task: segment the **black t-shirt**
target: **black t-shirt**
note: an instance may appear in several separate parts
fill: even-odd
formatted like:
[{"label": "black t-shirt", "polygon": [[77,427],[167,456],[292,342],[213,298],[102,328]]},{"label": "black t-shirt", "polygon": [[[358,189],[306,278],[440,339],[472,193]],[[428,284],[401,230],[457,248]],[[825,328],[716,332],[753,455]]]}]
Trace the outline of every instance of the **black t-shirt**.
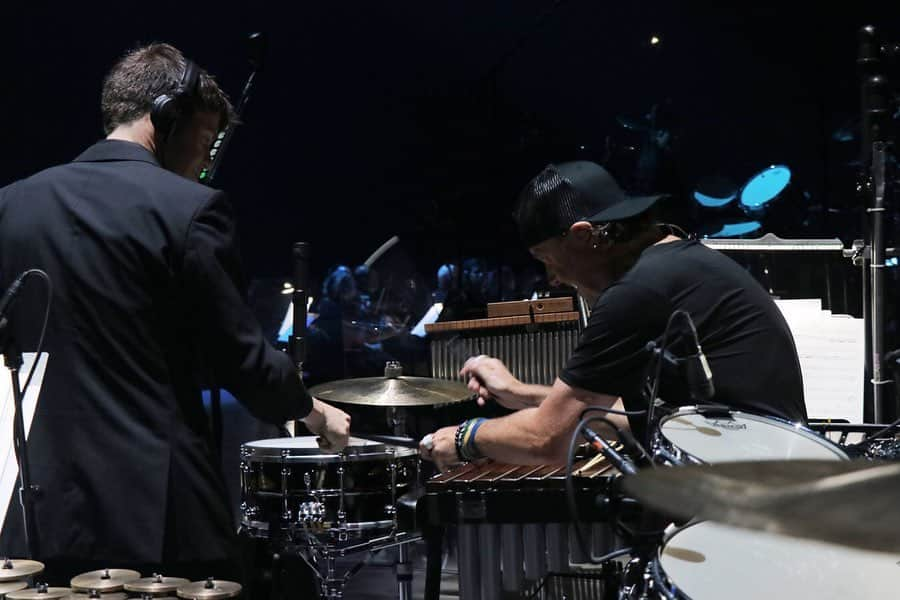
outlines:
[{"label": "black t-shirt", "polygon": [[[646,348],[649,341],[660,343],[669,317],[676,310],[684,310],[691,316],[710,367],[716,392],[712,402],[751,412],[804,422],[807,416],[803,396],[801,372],[794,342],[786,321],[771,298],[754,278],[731,259],[694,241],[685,240],[651,246],[643,252],[634,266],[598,298],[579,343],[559,377],[570,386],[621,397],[628,410],[646,409],[646,402],[641,394],[652,353]],[[665,367],[658,396],[669,405],[694,405],[680,370],[674,367]],[[670,330],[671,352],[680,357],[690,352],[685,321],[677,318]],[[630,419],[635,433],[643,433],[643,417]]]}]

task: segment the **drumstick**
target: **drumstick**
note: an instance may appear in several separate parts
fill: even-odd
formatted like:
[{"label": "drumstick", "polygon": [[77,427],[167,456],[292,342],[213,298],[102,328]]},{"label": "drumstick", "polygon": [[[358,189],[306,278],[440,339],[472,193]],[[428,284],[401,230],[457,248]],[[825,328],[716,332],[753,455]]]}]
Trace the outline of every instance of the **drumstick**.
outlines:
[{"label": "drumstick", "polygon": [[403,436],[399,436],[376,434],[354,432],[352,436],[359,438],[381,443],[397,446],[411,448],[418,448],[419,444],[418,440]]}]

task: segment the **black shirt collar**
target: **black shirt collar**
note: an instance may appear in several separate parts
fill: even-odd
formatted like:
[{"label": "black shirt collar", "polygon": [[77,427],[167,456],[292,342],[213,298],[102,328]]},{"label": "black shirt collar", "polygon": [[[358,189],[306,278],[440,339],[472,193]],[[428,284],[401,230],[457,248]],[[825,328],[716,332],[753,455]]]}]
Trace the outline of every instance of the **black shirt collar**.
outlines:
[{"label": "black shirt collar", "polygon": [[112,140],[104,139],[94,144],[77,157],[74,162],[132,161],[146,162],[159,167],[159,163],[153,153],[137,143],[121,140]]}]

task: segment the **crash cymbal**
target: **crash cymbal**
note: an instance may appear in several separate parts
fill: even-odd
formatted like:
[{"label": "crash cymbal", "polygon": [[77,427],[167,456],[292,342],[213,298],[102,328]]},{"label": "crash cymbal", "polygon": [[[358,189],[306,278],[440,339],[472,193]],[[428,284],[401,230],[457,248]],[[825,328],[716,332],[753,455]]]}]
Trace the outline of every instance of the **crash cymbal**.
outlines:
[{"label": "crash cymbal", "polygon": [[45,568],[43,563],[36,561],[24,559],[2,559],[2,563],[0,563],[0,582],[13,581],[29,577],[42,572]]},{"label": "crash cymbal", "polygon": [[178,597],[191,600],[224,600],[229,598],[233,598],[239,595],[242,589],[241,585],[237,583],[228,581],[216,580],[210,578],[205,581],[195,582],[178,589],[177,593]]},{"label": "crash cymbal", "polygon": [[7,600],[57,600],[65,597],[71,594],[72,590],[66,587],[49,587],[45,585],[40,585],[34,588],[30,588],[6,593]]},{"label": "crash cymbal", "polygon": [[4,595],[10,592],[12,592],[26,589],[28,587],[28,583],[23,580],[14,580],[16,581],[11,581],[0,583],[0,595]]},{"label": "crash cymbal", "polygon": [[141,575],[139,572],[127,569],[104,569],[90,572],[75,576],[69,583],[74,591],[87,592],[94,590],[104,593],[121,591],[126,583],[139,579]]},{"label": "crash cymbal", "polygon": [[865,461],[764,461],[652,469],[646,469],[624,479],[625,490],[652,508],[672,516],[716,521],[746,528],[881,552],[900,552],[900,507],[895,500],[900,494],[900,464]]},{"label": "crash cymbal", "polygon": [[170,595],[176,592],[179,587],[183,587],[192,583],[188,579],[173,577],[166,577],[159,574],[154,574],[153,576],[132,581],[124,585],[124,589],[129,592],[157,596]]},{"label": "crash cymbal", "polygon": [[400,376],[395,378],[375,377],[340,380],[315,386],[309,390],[311,395],[324,401],[369,406],[402,407],[429,406],[459,402],[470,398],[473,394],[460,382],[420,377]]}]

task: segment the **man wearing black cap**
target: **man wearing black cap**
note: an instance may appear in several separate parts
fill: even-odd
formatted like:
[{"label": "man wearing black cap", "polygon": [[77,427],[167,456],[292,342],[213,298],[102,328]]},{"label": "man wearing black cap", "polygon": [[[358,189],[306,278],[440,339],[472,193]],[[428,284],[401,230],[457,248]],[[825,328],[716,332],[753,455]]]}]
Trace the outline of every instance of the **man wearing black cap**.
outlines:
[{"label": "man wearing black cap", "polygon": [[[592,304],[590,319],[575,350],[552,387],[530,385],[517,380],[499,360],[485,356],[470,358],[461,371],[481,401],[492,396],[516,413],[497,419],[472,419],[456,427],[447,427],[425,437],[421,443],[422,456],[434,460],[441,469],[463,461],[484,457],[515,464],[557,463],[565,460],[569,440],[583,410],[591,406],[634,411],[648,408],[643,389],[652,355],[647,343],[660,343],[673,312],[684,311],[692,318],[715,381],[713,402],[742,410],[803,422],[806,418],[799,363],[790,330],[777,307],[762,287],[735,262],[695,241],[679,239],[654,221],[652,207],[661,196],[634,197],[626,195],[607,171],[595,164],[581,161],[545,167],[521,192],[515,217],[521,235],[533,256],[544,263],[551,283],[571,285]],[[664,369],[658,396],[672,405],[694,404],[688,384],[677,368]],[[675,344],[668,346],[676,356],[692,353],[685,327],[672,320]],[[628,426],[644,438],[646,417],[612,416],[620,426]]]}]

